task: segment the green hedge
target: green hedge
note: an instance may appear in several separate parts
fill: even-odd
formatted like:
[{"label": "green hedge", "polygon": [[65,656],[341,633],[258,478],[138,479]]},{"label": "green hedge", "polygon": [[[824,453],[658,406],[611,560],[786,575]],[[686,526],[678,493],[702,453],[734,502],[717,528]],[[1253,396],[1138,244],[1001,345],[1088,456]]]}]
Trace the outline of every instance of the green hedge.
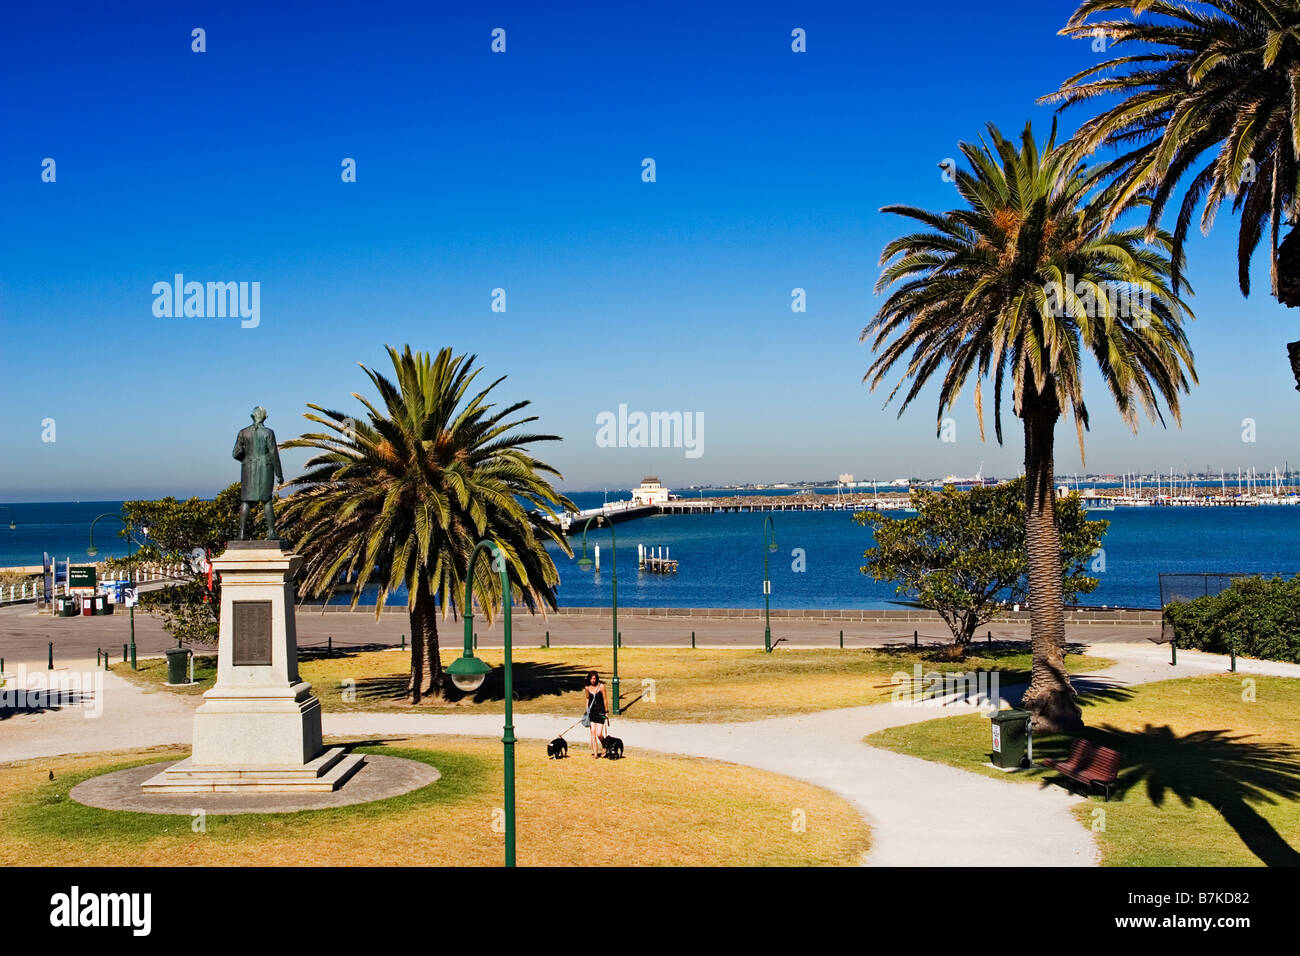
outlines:
[{"label": "green hedge", "polygon": [[1218,594],[1168,606],[1164,611],[1164,620],[1173,626],[1179,646],[1226,654],[1234,648],[1239,655],[1262,659],[1300,663],[1300,575],[1290,580],[1255,577],[1235,579],[1229,588]]}]

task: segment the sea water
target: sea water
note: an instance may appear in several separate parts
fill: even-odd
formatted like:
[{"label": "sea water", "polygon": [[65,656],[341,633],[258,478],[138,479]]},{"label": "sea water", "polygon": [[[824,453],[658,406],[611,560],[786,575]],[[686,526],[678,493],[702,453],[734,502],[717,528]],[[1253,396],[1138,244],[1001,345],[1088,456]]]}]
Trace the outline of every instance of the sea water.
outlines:
[{"label": "sea water", "polygon": [[[872,546],[871,530],[856,523],[850,511],[771,512],[778,550],[769,553],[763,545],[766,512],[651,516],[588,532],[589,557],[599,545],[602,569],[583,571],[555,545],[549,546],[560,573],[559,603],[569,606],[604,606],[610,603],[615,571],[611,543],[618,536],[617,584],[620,607],[762,607],[765,555],[773,608],[884,608],[904,599],[889,582],[878,582],[861,573],[864,551]],[[1125,607],[1160,607],[1159,573],[1300,573],[1300,506],[1261,506],[1248,508],[1124,507],[1091,515],[1111,521],[1101,555],[1092,561],[1100,586],[1080,603]],[[88,564],[89,525],[98,514],[120,511],[121,501],[10,505],[16,528],[8,530],[9,511],[0,511],[0,566],[39,565],[43,554]],[[96,528],[97,559],[127,554],[118,521],[105,518]],[[678,572],[663,574],[637,570],[638,544],[678,560]],[[602,504],[604,492],[573,493],[569,496],[583,509]],[[627,492],[610,492],[609,500],[626,499]],[[570,541],[580,556],[581,534]],[[373,593],[366,593],[362,601],[373,604]]]}]

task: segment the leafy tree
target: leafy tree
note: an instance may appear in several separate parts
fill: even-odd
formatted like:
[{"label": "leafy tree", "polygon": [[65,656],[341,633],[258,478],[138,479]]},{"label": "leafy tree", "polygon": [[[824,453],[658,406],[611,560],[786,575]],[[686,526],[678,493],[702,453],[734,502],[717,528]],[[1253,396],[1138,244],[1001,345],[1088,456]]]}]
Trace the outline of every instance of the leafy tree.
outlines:
[{"label": "leafy tree", "polygon": [[[286,502],[284,524],[305,560],[300,586],[314,597],[332,594],[344,573],[354,583],[353,608],[369,582],[378,583],[377,617],[394,591],[406,587],[412,639],[409,697],[418,704],[423,694],[444,694],[449,684],[440,660],[437,616],[457,609],[462,599],[469,556],[480,539],[492,539],[503,551],[514,600],[532,610],[540,605],[554,606],[558,573],[543,543],[550,539],[572,554],[554,518],[558,509],[578,509],[553,489],[546,476],[560,473],[525,450],[525,446],[559,437],[517,430],[537,417],[512,417],[530,403],[523,401],[499,407],[488,400],[501,378],[474,392],[475,357],[456,356],[446,347],[433,356],[406,347],[404,353],[388,348],[396,381],[361,366],[380,394],[378,405],[354,392],[366,411],[358,419],[313,403],[304,417],[328,428],[285,443],[282,447],[310,447],[317,451],[304,473],[287,484],[296,489]],[[490,561],[476,562],[474,590],[489,617],[501,601],[499,577]]]},{"label": "leafy tree", "polygon": [[1242,655],[1263,659],[1300,663],[1300,577],[1267,579],[1256,576],[1236,578],[1223,592],[1167,606],[1164,610],[1164,620],[1173,625],[1179,646],[1226,654],[1233,650]]},{"label": "leafy tree", "polygon": [[[1078,158],[1107,146],[1115,151],[1100,170],[1118,185],[1111,198],[1111,218],[1121,215],[1138,196],[1149,195],[1148,229],[1155,230],[1169,201],[1185,183],[1173,233],[1174,289],[1178,289],[1181,249],[1199,204],[1201,230],[1207,233],[1225,201],[1238,213],[1238,280],[1243,295],[1250,292],[1249,265],[1267,227],[1272,294],[1287,306],[1300,306],[1300,237],[1293,228],[1279,244],[1279,226],[1296,222],[1300,197],[1300,5],[1293,0],[1210,0],[1201,4],[1164,0],[1084,0],[1061,32],[1068,36],[1102,41],[1120,53],[1065,80],[1058,91],[1042,99],[1067,107],[1100,99],[1104,109],[1081,124],[1072,141]],[[1300,386],[1300,342],[1291,347],[1293,367]]]},{"label": "leafy tree", "polygon": [[937,426],[968,380],[974,378],[974,401],[983,437],[984,380],[992,377],[995,435],[1002,442],[1001,406],[1006,391],[1023,426],[1025,445],[1025,512],[1033,667],[1025,704],[1042,730],[1071,731],[1081,727],[1081,714],[1064,665],[1064,599],[1054,483],[1054,427],[1063,414],[1074,417],[1081,453],[1089,415],[1082,390],[1088,356],[1124,420],[1136,431],[1139,413],[1163,422],[1158,403],[1162,399],[1177,422],[1180,395],[1194,378],[1191,352],[1181,323],[1190,310],[1171,289],[1170,237],[1156,231],[1145,244],[1143,229],[1116,229],[1108,220],[1104,194],[1089,202],[1098,177],[1075,164],[1053,134],[1040,152],[1027,125],[1018,148],[990,124],[990,141],[960,146],[972,169],[957,171],[956,186],[965,206],[942,214],[902,205],[883,209],[920,222],[923,228],[894,240],[883,249],[877,292],[889,294],[861,338],[871,339],[876,356],[865,378],[874,389],[902,362],[905,374],[890,394],[891,400],[910,378],[899,414],[936,378],[939,383]]},{"label": "leafy tree", "polygon": [[184,580],[168,587],[140,594],[140,605],[161,612],[165,629],[180,640],[187,642],[212,643],[217,641],[220,603],[219,576],[214,575],[209,589],[207,573],[194,565],[194,552],[202,552],[205,558],[221,554],[229,541],[237,538],[240,501],[240,484],[236,482],[223,490],[212,500],[193,498],[181,501],[173,497],[124,502],[122,513],[134,529],[132,538],[141,542],[130,563],[118,558],[113,564],[123,567],[140,560],[161,562],[180,566],[189,573]]},{"label": "leafy tree", "polygon": [[[875,510],[854,514],[854,521],[873,528],[875,546],[864,553],[866,563],[860,570],[878,580],[896,582],[896,593],[911,595],[922,605],[937,611],[951,630],[955,644],[964,652],[979,627],[993,620],[1011,603],[1023,603],[1028,595],[1028,555],[1025,528],[1025,494],[1023,477],[994,486],[960,491],[949,485],[939,491],[916,489],[911,495],[918,514],[900,519]],[[1062,589],[1065,601],[1072,604],[1098,586],[1100,580],[1087,574],[1109,521],[1089,521],[1077,495],[1071,495],[1055,502],[1062,557]]]}]

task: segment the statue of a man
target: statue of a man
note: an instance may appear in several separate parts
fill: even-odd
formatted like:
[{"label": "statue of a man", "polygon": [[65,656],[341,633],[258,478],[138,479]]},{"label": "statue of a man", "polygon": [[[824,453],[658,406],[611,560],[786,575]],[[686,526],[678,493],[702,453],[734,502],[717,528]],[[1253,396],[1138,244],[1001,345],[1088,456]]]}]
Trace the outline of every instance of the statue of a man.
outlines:
[{"label": "statue of a man", "polygon": [[268,540],[279,540],[275,534],[273,500],[274,480],[282,483],[284,479],[274,432],[263,425],[267,415],[266,409],[258,405],[251,413],[253,425],[244,428],[238,433],[232,457],[241,462],[241,502],[239,540],[247,540],[246,525],[251,503],[263,503]]}]

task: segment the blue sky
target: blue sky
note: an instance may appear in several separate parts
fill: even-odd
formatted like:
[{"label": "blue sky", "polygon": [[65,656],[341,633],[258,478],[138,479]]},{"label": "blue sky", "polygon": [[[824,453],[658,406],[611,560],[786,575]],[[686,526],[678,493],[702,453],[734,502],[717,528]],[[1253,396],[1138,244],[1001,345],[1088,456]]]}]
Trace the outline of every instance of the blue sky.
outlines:
[{"label": "blue sky", "polygon": [[[264,404],[282,441],[302,431],[306,402],[355,409],[349,394],[368,385],[356,363],[383,367],[385,344],[475,352],[505,399],[530,398],[544,428],[565,441],[536,451],[565,472],[564,488],[627,487],[651,471],[670,484],[916,475],[1015,473],[1023,456],[1018,431],[981,445],[968,401],[958,410],[956,443],[936,439],[932,392],[899,420],[860,381],[872,357],[857,335],[872,315],[879,249],[906,225],[876,210],[895,201],[944,210],[957,202],[937,166],[992,120],[1010,135],[1030,119],[1045,137],[1052,112],[1033,101],[1099,54],[1055,35],[1074,5],[1056,0],[978,4],[941,0],[928,4],[486,4],[468,12],[447,4],[39,4],[10,9],[0,47],[5,142],[0,152],[0,501],[211,493],[239,476],[229,451],[253,404]],[[1093,380],[1089,470],[1277,466],[1293,459],[1295,398],[1281,344],[1296,337],[1296,319],[1267,296],[1266,261],[1256,262],[1256,293],[1245,301],[1235,286],[1235,219],[1222,213],[1216,232],[1189,247],[1197,319],[1190,331],[1202,385],[1185,401],[1183,429],[1127,431]],[[152,285],[179,272],[189,280],[260,282],[260,325],[241,329],[238,318],[155,318]],[[704,451],[597,447],[596,415],[619,407],[702,414]],[[1058,471],[1080,469],[1072,426],[1058,429]],[[807,30],[807,53],[790,51],[793,28]],[[491,30],[506,29],[506,53],[491,53]],[[357,160],[357,182],[340,181],[343,158]],[[807,312],[790,311],[793,288],[806,289]],[[192,28],[206,30],[206,53],[191,52]],[[642,158],[655,159],[657,182],[641,182]],[[1254,418],[1257,442],[1242,443],[1241,419]],[[56,160],[56,182],[41,182],[43,158]],[[506,290],[506,312],[491,311],[494,288]],[[54,419],[56,441],[41,441],[45,419]],[[295,474],[305,457],[290,452],[285,470]]]}]

